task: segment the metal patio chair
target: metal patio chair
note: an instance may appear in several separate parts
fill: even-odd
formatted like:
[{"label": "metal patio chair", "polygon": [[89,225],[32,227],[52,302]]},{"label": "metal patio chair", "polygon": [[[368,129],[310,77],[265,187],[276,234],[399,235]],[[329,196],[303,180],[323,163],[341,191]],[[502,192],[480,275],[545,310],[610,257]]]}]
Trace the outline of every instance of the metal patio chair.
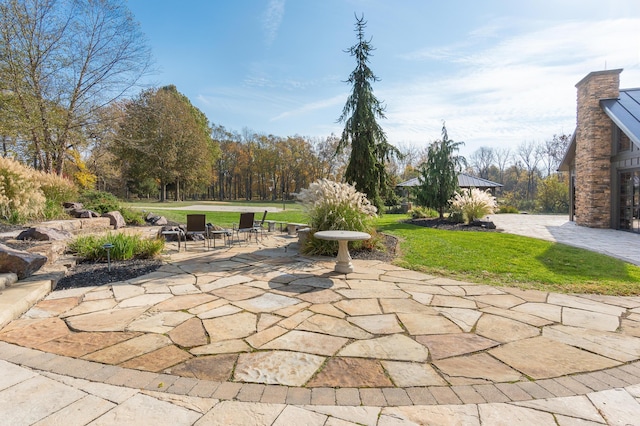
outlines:
[{"label": "metal patio chair", "polygon": [[[245,234],[245,241],[247,241],[247,245],[251,239],[251,235],[257,235],[257,233],[254,222],[255,217],[255,213],[251,212],[249,213],[241,213],[240,218],[239,224],[236,226],[234,223],[234,233],[236,234],[238,242],[240,242],[240,234],[243,233]],[[257,236],[256,239],[257,242]]]},{"label": "metal patio chair", "polygon": [[[185,250],[187,250],[187,245],[186,241],[189,235],[195,236],[196,235],[202,235],[204,246],[207,249],[209,242],[208,233],[208,229],[206,225],[206,214],[187,214],[187,224],[185,234]],[[193,237],[194,241],[197,238]]]}]

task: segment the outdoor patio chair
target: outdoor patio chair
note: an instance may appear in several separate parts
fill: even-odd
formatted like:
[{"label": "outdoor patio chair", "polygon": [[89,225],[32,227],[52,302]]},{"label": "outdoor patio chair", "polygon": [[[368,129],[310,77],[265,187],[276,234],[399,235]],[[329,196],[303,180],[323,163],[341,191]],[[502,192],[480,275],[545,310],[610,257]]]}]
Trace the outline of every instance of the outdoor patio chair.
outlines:
[{"label": "outdoor patio chair", "polygon": [[238,242],[240,242],[240,234],[243,233],[245,234],[245,240],[249,243],[251,239],[251,235],[258,235],[254,223],[255,213],[251,212],[249,213],[241,213],[239,222],[238,226],[234,225],[234,233],[236,234]]},{"label": "outdoor patio chair", "polygon": [[266,209],[263,214],[262,219],[259,221],[255,221],[254,223],[254,227],[256,230],[256,239],[258,235],[259,233],[261,240],[264,236],[264,232],[265,232],[264,226],[265,220],[268,212]]},{"label": "outdoor patio chair", "polygon": [[[189,235],[195,236],[196,235],[202,235],[204,246],[207,247],[209,243],[208,234],[208,229],[206,225],[206,214],[187,214],[187,224],[185,234],[185,250],[187,250],[187,245],[186,241]],[[197,238],[193,237],[194,241]]]}]

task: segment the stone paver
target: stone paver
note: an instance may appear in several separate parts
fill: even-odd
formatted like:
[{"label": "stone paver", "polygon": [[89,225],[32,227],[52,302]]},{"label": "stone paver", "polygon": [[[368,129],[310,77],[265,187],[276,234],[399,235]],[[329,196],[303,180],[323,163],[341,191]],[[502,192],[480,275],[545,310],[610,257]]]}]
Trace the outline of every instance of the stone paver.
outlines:
[{"label": "stone paver", "polygon": [[357,261],[355,274],[333,275],[333,261],[301,258],[292,246],[282,249],[290,240],[268,237],[259,245],[204,250],[191,246],[189,252],[172,252],[170,263],[157,272],[125,283],[55,292],[0,330],[0,411],[16,424],[111,424],[125,418],[137,423],[228,424],[249,418],[256,424],[359,424],[386,425],[429,420],[469,424],[524,423],[548,424],[633,423],[640,415],[640,298],[590,295],[566,295],[529,290],[503,289],[420,274],[376,261]]},{"label": "stone paver", "polygon": [[498,346],[499,343],[475,334],[467,333],[458,333],[454,334],[449,334],[426,336],[417,336],[416,340],[427,347],[429,349],[432,359],[439,359],[476,352]]},{"label": "stone paver", "polygon": [[262,349],[287,350],[310,353],[318,355],[330,356],[334,354],[347,343],[348,339],[343,337],[330,336],[321,334],[304,331],[295,330],[287,333],[262,346]]},{"label": "stone paver", "polygon": [[339,352],[339,355],[346,356],[372,358],[396,360],[423,362],[427,360],[428,354],[428,349],[411,339],[403,335],[392,335],[373,339],[360,341],[347,345],[344,349]]},{"label": "stone paver", "polygon": [[93,312],[70,317],[66,318],[67,324],[75,330],[103,332],[104,331],[124,331],[130,323],[141,316],[147,310],[144,306],[124,309],[116,308],[103,311]]},{"label": "stone paver", "polygon": [[428,386],[442,386],[446,385],[445,380],[436,372],[434,368],[429,365],[422,363],[418,363],[391,361],[382,361],[382,364],[396,386],[401,387]]},{"label": "stone paver", "polygon": [[615,361],[599,356],[568,345],[552,341],[544,337],[538,337],[509,343],[500,347],[489,350],[489,353],[519,371],[535,379],[542,379],[562,376],[583,371],[592,371],[609,368],[620,364]]},{"label": "stone paver", "polygon": [[138,356],[154,351],[171,343],[167,337],[159,334],[145,334],[134,338],[100,350],[85,356],[84,359],[109,364],[118,364]]},{"label": "stone paver", "polygon": [[190,347],[206,345],[208,341],[206,332],[200,319],[196,318],[191,318],[171,330],[168,334],[169,338],[176,344],[183,347]]},{"label": "stone paver", "polygon": [[[347,320],[326,315],[313,315],[296,327],[299,330],[303,330],[320,333],[324,333],[347,338],[360,339],[367,339],[374,336],[370,333],[381,334],[380,329],[384,327],[380,324],[384,321],[387,329],[394,326],[390,323],[396,320],[383,315],[351,317]],[[397,328],[395,332],[399,332],[402,330],[395,322]],[[378,333],[369,329],[374,327]],[[379,320],[380,316],[385,319]]]},{"label": "stone paver", "polygon": [[291,386],[301,386],[305,384],[318,369],[324,361],[324,357],[308,354],[295,352],[277,351],[271,351],[267,352],[258,352],[250,354],[240,354],[235,371],[235,379],[247,382],[270,384],[279,384]]},{"label": "stone paver", "polygon": [[385,373],[380,362],[375,360],[355,358],[344,358],[340,357],[330,359],[324,367],[307,385],[310,387],[322,386],[333,387],[379,387],[394,386]]}]

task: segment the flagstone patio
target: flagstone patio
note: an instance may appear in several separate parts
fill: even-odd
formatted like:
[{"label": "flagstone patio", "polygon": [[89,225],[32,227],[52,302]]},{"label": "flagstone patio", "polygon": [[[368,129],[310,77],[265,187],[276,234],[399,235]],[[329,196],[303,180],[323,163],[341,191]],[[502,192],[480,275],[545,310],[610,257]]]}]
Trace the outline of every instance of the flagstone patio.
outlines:
[{"label": "flagstone patio", "polygon": [[0,341],[68,357],[159,374],[157,386],[169,375],[208,381],[314,388],[392,388],[462,386],[521,383],[523,387],[534,381],[608,369],[640,360],[640,298],[587,295],[566,295],[480,285],[428,275],[377,261],[354,260],[355,272],[348,274],[335,273],[333,258],[311,258],[299,255],[291,238],[271,236],[261,244],[204,251],[190,246],[188,252],[173,250],[165,265],[155,272],[127,282],[55,291],[0,331]]}]

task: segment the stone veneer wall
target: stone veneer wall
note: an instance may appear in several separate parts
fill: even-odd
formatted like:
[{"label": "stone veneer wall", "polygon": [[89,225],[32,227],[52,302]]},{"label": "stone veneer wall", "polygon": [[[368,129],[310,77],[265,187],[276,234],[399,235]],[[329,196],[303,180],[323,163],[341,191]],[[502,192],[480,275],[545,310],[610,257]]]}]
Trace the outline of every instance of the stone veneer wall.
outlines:
[{"label": "stone veneer wall", "polygon": [[577,121],[575,166],[576,170],[575,189],[576,194],[575,205],[575,224],[591,227],[602,228],[609,228],[611,224],[611,156],[613,124],[598,103],[601,99],[618,98],[619,94],[619,75],[622,69],[591,72],[577,84]]}]

